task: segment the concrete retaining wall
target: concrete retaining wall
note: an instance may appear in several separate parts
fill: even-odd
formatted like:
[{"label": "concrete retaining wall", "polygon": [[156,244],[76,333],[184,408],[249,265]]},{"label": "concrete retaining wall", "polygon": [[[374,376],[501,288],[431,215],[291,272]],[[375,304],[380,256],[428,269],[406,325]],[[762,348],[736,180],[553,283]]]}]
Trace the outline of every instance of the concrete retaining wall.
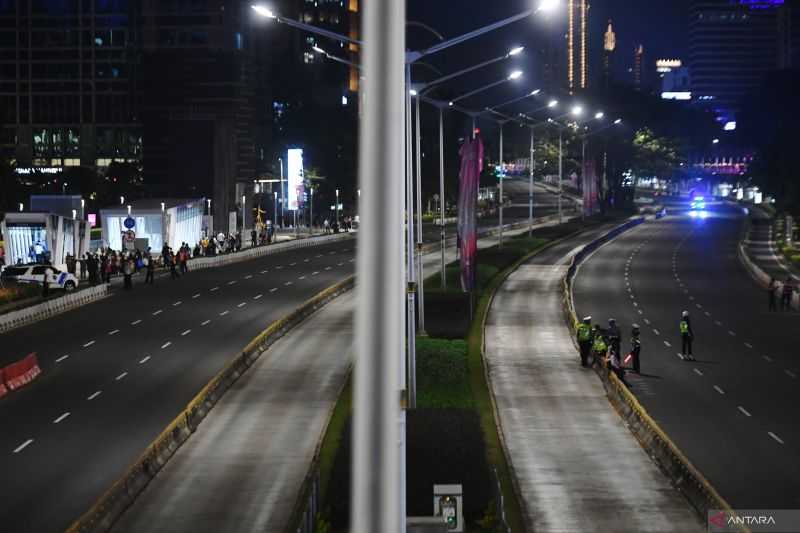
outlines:
[{"label": "concrete retaining wall", "polygon": [[104,532],[110,530],[113,524],[134,501],[138,495],[163,467],[177,450],[191,435],[228,388],[277,340],[317,310],[342,293],[354,287],[354,276],[323,291],[300,306],[287,316],[272,323],[268,328],[252,341],[219,373],[207,384],[187,406],[147,448],[144,452],[129,468],[96,502],[92,508],[70,526],[66,533]]}]

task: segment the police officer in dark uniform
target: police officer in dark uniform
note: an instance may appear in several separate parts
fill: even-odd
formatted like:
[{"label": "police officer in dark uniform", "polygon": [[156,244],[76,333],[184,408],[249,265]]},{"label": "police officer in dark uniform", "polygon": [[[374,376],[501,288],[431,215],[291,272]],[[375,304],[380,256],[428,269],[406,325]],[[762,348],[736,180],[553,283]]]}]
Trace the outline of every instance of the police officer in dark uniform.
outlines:
[{"label": "police officer in dark uniform", "polygon": [[631,344],[632,346],[631,351],[633,371],[640,375],[640,357],[641,347],[640,332],[640,328],[638,324],[633,324],[632,328],[631,339]]}]

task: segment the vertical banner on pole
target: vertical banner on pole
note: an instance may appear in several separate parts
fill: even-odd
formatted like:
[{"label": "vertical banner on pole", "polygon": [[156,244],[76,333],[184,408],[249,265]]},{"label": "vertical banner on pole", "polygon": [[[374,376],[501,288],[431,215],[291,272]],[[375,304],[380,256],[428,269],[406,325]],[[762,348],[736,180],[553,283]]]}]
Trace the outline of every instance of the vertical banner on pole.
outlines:
[{"label": "vertical banner on pole", "polygon": [[598,196],[597,177],[595,173],[595,161],[589,158],[584,164],[582,175],[583,205],[584,216],[592,216],[596,211]]},{"label": "vertical banner on pole", "polygon": [[462,289],[466,292],[471,292],[475,285],[477,242],[476,213],[479,179],[483,166],[484,149],[481,137],[477,136],[473,139],[467,139],[460,150],[461,162],[459,178],[458,221],[458,237],[461,254],[461,279]]}]

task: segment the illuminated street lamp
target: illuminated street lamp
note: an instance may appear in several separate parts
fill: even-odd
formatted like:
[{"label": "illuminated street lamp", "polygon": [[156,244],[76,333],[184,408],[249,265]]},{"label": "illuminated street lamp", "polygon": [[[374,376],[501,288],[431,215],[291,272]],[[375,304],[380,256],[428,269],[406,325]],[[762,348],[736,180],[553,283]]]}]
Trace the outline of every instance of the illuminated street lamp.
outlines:
[{"label": "illuminated street lamp", "polygon": [[125,200],[124,196],[120,196],[120,205],[124,205],[125,201]]}]

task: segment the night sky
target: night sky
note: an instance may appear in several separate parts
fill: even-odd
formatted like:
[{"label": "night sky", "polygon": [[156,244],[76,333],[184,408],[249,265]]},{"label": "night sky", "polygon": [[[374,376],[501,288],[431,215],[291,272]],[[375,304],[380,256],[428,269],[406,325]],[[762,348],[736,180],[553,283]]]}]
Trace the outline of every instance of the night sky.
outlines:
[{"label": "night sky", "polygon": [[[634,47],[641,42],[645,48],[647,67],[654,73],[655,58],[680,58],[686,61],[688,48],[688,13],[690,0],[592,0],[590,10],[590,77],[594,81],[599,72],[603,41],[608,19],[612,19],[617,37],[617,50],[614,65],[615,76],[622,81],[628,81],[630,75],[627,71],[632,65]],[[546,39],[556,44],[566,32],[566,9],[563,3],[557,14],[520,22],[477,39],[473,43],[457,47],[431,59],[431,63],[446,73],[498,55],[515,44],[521,44],[534,48]],[[408,0],[408,18],[428,24],[449,38],[521,12],[537,0],[506,0],[491,2],[483,0],[436,1],[428,0]],[[412,28],[409,32],[409,47],[419,49],[434,43],[435,39],[423,30]],[[497,70],[481,73],[481,79],[460,81],[465,89],[500,78],[510,67],[506,65]],[[526,62],[537,61],[532,53],[517,59],[518,67],[534,73],[535,68],[526,68]],[[529,77],[525,81],[531,86],[540,81]],[[425,72],[418,76],[425,79]]]}]

